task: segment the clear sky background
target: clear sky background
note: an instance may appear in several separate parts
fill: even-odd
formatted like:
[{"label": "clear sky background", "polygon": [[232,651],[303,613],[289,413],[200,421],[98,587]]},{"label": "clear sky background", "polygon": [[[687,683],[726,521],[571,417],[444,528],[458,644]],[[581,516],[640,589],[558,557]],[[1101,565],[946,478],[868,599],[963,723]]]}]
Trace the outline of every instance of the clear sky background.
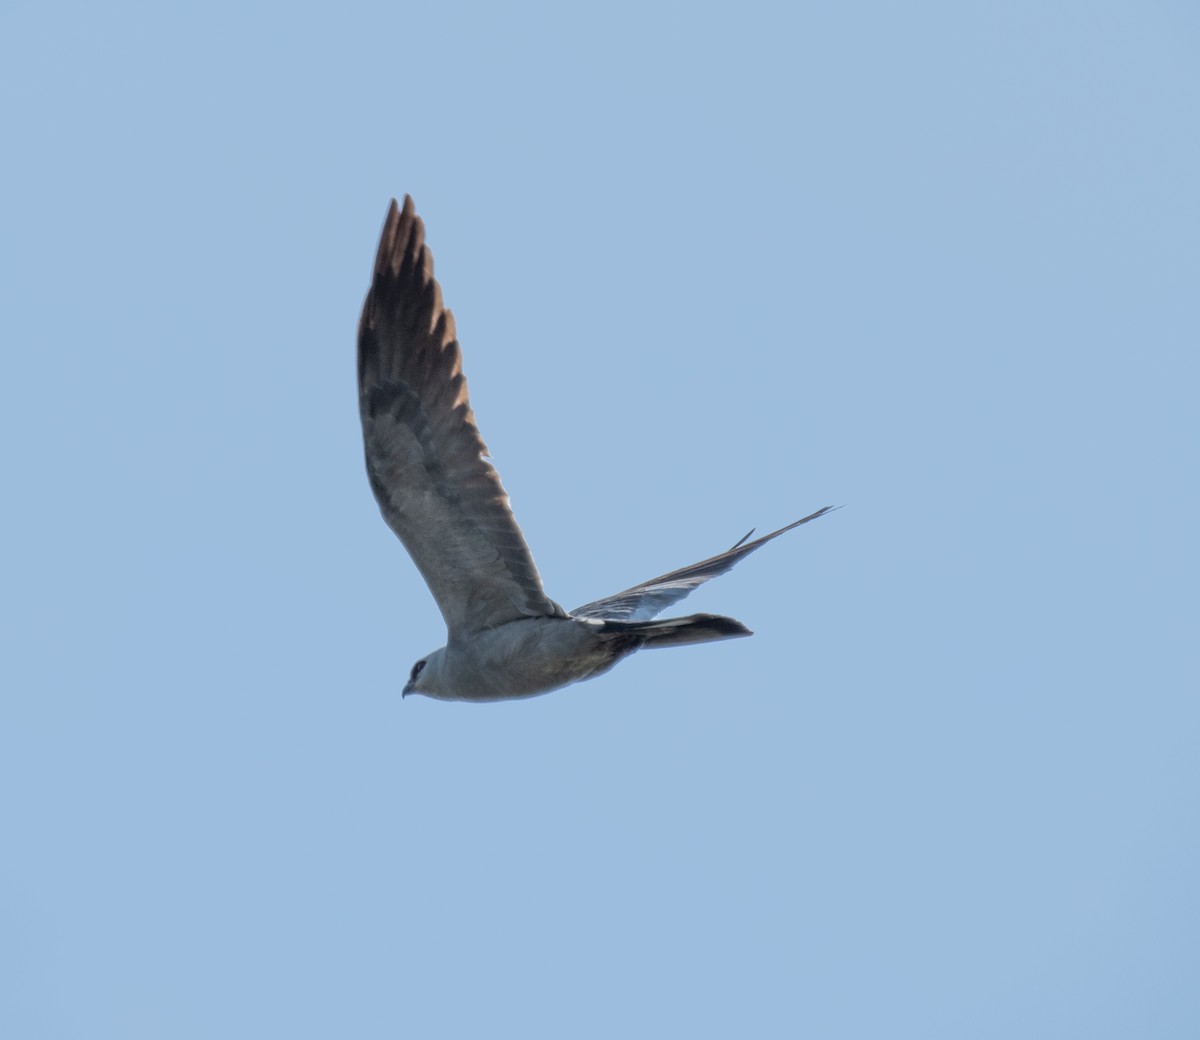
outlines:
[{"label": "clear sky background", "polygon": [[[48,4],[9,0],[0,12],[4,207],[0,208],[1,414],[4,476],[0,723],[0,1036],[19,1038],[461,1037],[1192,1038],[1200,1034],[1200,677],[1197,665],[1197,349],[1200,344],[1200,18],[1187,2],[738,4]],[[444,641],[436,606],[372,501],[361,463],[353,364],[355,327],[389,197],[414,194],[458,325],[477,415],[551,595],[570,607],[703,557],[829,503],[845,508],[772,544],[685,604],[744,620],[756,638],[633,658],[602,679],[529,701],[473,707],[398,696],[412,662]]]}]

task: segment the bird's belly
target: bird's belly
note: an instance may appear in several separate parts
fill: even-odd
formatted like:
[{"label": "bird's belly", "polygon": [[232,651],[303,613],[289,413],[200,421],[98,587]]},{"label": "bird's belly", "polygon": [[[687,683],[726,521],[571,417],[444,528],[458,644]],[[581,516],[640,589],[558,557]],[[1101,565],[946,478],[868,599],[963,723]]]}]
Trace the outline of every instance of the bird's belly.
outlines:
[{"label": "bird's belly", "polygon": [[498,700],[528,697],[551,691],[606,671],[620,658],[596,634],[596,625],[574,619],[539,617],[517,621],[477,635],[461,647],[454,647],[449,663],[455,700]]}]

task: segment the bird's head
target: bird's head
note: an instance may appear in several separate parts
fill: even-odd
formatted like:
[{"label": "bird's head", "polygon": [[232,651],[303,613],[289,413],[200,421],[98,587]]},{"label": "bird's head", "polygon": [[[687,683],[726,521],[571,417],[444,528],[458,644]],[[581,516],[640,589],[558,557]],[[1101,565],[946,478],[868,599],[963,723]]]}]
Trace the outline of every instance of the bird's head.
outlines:
[{"label": "bird's head", "polygon": [[402,697],[406,696],[411,693],[418,693],[430,696],[437,696],[443,661],[443,649],[439,649],[418,660],[412,667],[408,681],[402,690]]}]

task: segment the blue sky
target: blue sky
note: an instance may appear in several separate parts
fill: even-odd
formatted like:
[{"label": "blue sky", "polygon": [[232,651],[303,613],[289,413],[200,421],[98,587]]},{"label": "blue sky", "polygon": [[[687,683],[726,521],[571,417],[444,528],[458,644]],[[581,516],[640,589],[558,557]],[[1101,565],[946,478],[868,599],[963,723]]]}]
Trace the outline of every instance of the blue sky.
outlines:
[{"label": "blue sky", "polygon": [[[809,1036],[828,1038],[1194,1037],[1200,1027],[1200,788],[1196,594],[1200,21],[1186,3],[469,5],[9,5],[0,12],[6,204],[0,211],[4,529],[0,714],[0,1034],[30,1038]],[[552,597],[580,604],[832,503],[847,507],[774,543],[687,602],[749,624],[756,638],[634,658],[602,679],[525,702],[472,707],[398,696],[412,662],[444,639],[438,612],[402,548],[380,521],[363,472],[353,379],[353,336],[388,198],[414,194],[459,328],[476,413]]]}]

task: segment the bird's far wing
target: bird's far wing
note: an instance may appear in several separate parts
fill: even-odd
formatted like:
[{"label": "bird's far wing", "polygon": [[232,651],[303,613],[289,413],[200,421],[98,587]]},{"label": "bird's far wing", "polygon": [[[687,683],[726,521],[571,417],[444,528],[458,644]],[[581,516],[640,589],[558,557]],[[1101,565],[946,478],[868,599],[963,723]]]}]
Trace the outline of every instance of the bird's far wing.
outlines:
[{"label": "bird's far wing", "polygon": [[382,233],[371,286],[365,301],[358,335],[358,383],[368,477],[386,523],[402,541],[431,590],[451,634],[468,634],[526,616],[563,615],[564,611],[544,594],[540,577],[472,416],[453,316],[443,305],[421,219],[416,216],[411,198],[406,196],[402,210],[393,199]]},{"label": "bird's far wing", "polygon": [[571,615],[575,617],[622,621],[643,621],[652,619],[666,608],[683,599],[703,583],[730,570],[745,557],[769,541],[799,526],[824,515],[835,507],[824,507],[816,512],[761,538],[748,543],[749,533],[730,550],[705,560],[669,573],[571,611]]}]

